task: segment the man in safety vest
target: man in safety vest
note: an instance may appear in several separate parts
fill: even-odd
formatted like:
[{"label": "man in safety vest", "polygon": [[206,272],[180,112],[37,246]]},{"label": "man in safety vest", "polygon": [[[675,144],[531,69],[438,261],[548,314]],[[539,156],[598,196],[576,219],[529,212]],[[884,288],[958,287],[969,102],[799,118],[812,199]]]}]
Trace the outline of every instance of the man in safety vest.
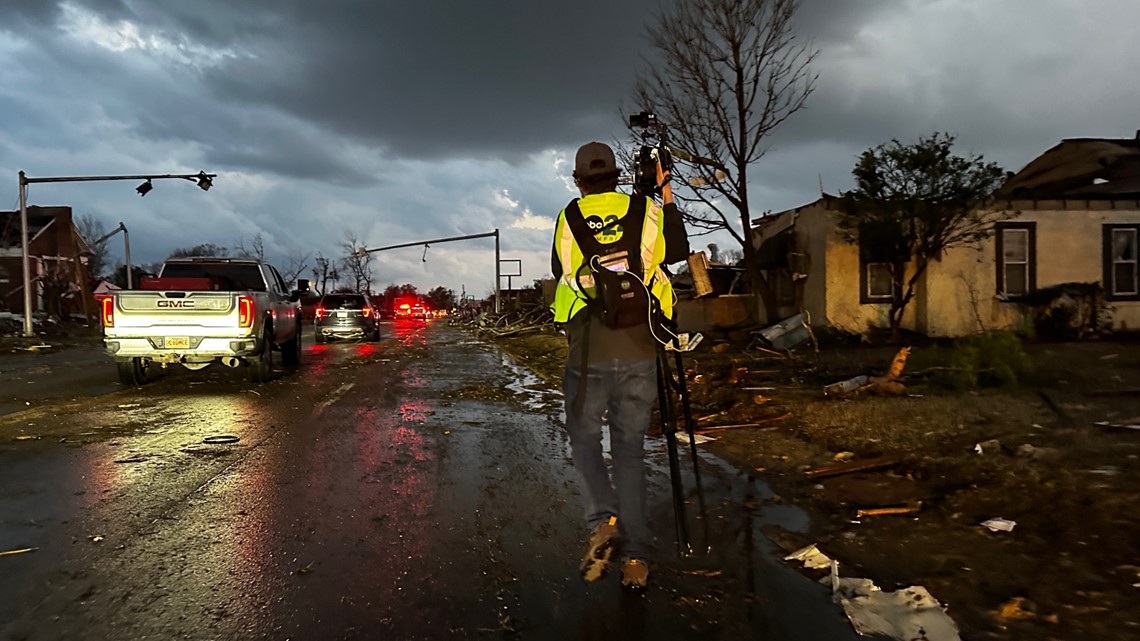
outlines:
[{"label": "man in safety vest", "polygon": [[[564,379],[566,422],[575,467],[579,473],[590,534],[588,549],[580,566],[585,581],[601,578],[620,543],[623,587],[641,590],[647,585],[651,538],[646,515],[647,490],[643,448],[652,406],[657,394],[656,355],[668,336],[657,321],[672,318],[674,297],[670,283],[661,266],[685,259],[690,252],[682,218],[669,197],[663,209],[646,196],[629,196],[617,191],[619,173],[611,147],[593,141],[577,150],[573,177],[582,197],[571,202],[557,217],[551,265],[557,284],[552,310],[557,323],[565,323],[569,347]],[[603,458],[602,422],[608,411],[613,484]],[[668,179],[659,172],[659,185]]]}]

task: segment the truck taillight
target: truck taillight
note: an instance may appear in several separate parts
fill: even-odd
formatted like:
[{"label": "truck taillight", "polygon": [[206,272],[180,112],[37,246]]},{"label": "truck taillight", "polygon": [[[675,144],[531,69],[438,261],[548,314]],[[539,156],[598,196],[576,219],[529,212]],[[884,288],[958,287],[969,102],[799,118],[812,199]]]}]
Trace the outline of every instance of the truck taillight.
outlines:
[{"label": "truck taillight", "polygon": [[367,318],[371,316],[372,310],[371,308],[366,307],[362,309],[363,315],[363,316]]},{"label": "truck taillight", "polygon": [[315,317],[318,318],[322,318],[325,314],[326,310],[322,307],[316,307],[315,310]]},{"label": "truck taillight", "polygon": [[239,305],[239,328],[250,328],[253,324],[253,299],[249,297],[243,296],[238,299]]},{"label": "truck taillight", "polygon": [[101,317],[104,327],[114,327],[114,299],[109,296],[101,298]]}]

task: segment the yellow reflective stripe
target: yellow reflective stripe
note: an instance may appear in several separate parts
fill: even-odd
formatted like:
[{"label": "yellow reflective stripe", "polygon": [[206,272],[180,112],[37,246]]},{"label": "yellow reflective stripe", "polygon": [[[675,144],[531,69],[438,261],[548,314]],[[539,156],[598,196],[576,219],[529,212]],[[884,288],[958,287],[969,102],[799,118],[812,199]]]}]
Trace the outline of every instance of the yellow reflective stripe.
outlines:
[{"label": "yellow reflective stripe", "polygon": [[560,258],[562,266],[562,279],[568,279],[568,283],[573,282],[575,274],[577,270],[573,259],[574,239],[573,234],[568,223],[565,219],[565,211],[563,211],[561,217],[562,228],[559,241],[560,247]]},{"label": "yellow reflective stripe", "polygon": [[656,275],[651,267],[656,266],[654,261],[658,237],[660,233],[660,208],[650,199],[641,236],[641,255],[644,272],[643,281],[648,285]]}]

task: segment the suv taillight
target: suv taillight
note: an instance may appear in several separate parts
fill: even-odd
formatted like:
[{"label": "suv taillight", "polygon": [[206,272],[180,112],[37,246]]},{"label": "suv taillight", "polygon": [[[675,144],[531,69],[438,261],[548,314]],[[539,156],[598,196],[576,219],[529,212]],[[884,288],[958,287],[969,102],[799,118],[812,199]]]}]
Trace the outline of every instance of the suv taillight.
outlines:
[{"label": "suv taillight", "polygon": [[323,317],[326,311],[325,308],[321,307],[316,307],[315,310],[315,318],[319,318]]},{"label": "suv taillight", "polygon": [[101,297],[101,317],[104,327],[114,327],[114,300],[111,296]]},{"label": "suv taillight", "polygon": [[362,309],[363,315],[364,317],[368,318],[371,316],[372,310],[371,308],[366,307]]},{"label": "suv taillight", "polygon": [[251,297],[241,296],[238,301],[239,305],[239,328],[250,328],[253,324],[253,300]]}]

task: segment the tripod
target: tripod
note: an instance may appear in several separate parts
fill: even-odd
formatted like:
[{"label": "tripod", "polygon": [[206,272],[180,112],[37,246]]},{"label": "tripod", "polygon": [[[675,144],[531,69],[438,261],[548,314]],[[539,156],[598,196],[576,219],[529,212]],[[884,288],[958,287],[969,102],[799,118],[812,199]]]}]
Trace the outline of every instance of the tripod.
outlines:
[{"label": "tripod", "polygon": [[[659,345],[657,352],[657,377],[659,406],[663,433],[666,439],[670,471],[678,551],[680,556],[691,556],[694,552],[690,540],[680,460],[677,443],[677,426],[676,399],[681,401],[681,413],[689,443],[705,550],[707,552],[709,538],[707,513],[703,493],[691,410],[682,357],[680,350],[673,350],[674,364],[670,364],[667,349]],[[671,343],[675,348],[680,347],[675,337]]]}]

